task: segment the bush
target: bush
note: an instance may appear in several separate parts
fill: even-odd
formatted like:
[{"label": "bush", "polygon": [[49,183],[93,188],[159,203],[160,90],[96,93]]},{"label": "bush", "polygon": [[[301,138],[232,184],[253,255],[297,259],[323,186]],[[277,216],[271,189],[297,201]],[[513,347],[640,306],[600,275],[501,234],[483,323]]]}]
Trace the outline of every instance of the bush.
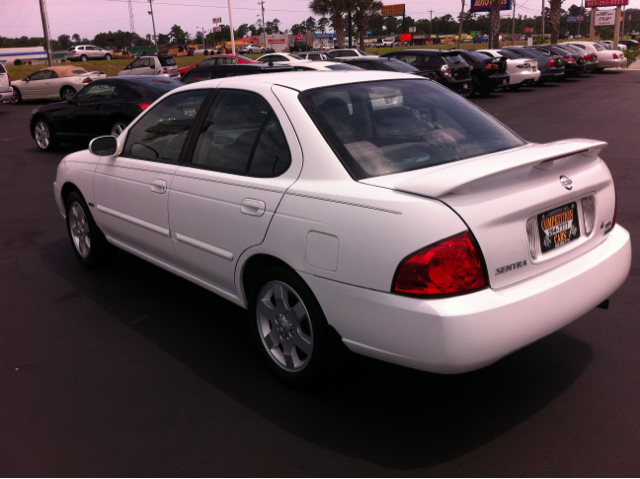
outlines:
[{"label": "bush", "polygon": [[631,64],[635,62],[638,58],[640,55],[640,45],[639,47],[629,48],[627,48],[627,50],[623,52],[625,56],[627,59],[627,63],[625,67],[625,68],[629,68]]},{"label": "bush", "polygon": [[599,32],[600,39],[603,40],[613,40],[614,36],[614,31],[612,27],[602,27]]}]

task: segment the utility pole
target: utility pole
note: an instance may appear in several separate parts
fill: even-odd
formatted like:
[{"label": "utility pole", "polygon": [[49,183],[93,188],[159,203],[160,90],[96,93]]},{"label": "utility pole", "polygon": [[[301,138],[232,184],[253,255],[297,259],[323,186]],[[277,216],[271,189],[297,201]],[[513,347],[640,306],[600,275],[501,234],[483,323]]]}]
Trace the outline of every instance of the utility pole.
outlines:
[{"label": "utility pole", "polygon": [[[265,13],[264,4],[264,0],[261,1],[257,3],[262,6],[261,7],[262,19],[263,39],[263,43],[266,48],[267,41],[266,43],[266,29],[264,13]],[[230,4],[230,0],[229,0],[229,4]]]},{"label": "utility pole", "polygon": [[53,60],[51,51],[50,40],[50,35],[48,23],[48,19],[45,2],[44,0],[39,0],[42,20],[46,52],[47,54],[48,65],[49,67],[53,66]]},{"label": "utility pole", "polygon": [[432,18],[433,10],[429,10],[430,16],[429,32],[430,40],[432,43],[433,45],[432,32]]},{"label": "utility pole", "polygon": [[154,43],[156,50],[156,54],[158,51],[158,47],[156,31],[154,17],[153,13],[152,0],[149,0],[150,8],[149,15],[151,15],[154,35]]},{"label": "utility pole", "polygon": [[511,44],[514,45],[515,37],[515,26],[516,6],[516,0],[514,0],[513,5],[513,9],[512,28],[512,35]]},{"label": "utility pole", "polygon": [[[234,32],[232,16],[231,4],[231,0],[228,0],[229,21],[230,23],[230,32],[232,48],[232,54],[234,55],[236,54],[235,43]],[[264,8],[263,10],[263,19],[264,17]]]},{"label": "utility pole", "polygon": [[545,0],[542,0],[541,20],[541,31],[542,41],[544,44],[545,21],[545,4],[544,6]]},{"label": "utility pole", "polygon": [[465,0],[462,0],[462,4],[461,9],[459,21],[459,30],[457,42],[457,48],[460,49],[461,38],[462,32],[462,27],[464,12],[465,4]]},{"label": "utility pole", "polygon": [[624,37],[624,27],[625,23],[624,20],[626,9],[626,5],[624,5],[622,11],[622,19],[621,32],[621,36]]}]

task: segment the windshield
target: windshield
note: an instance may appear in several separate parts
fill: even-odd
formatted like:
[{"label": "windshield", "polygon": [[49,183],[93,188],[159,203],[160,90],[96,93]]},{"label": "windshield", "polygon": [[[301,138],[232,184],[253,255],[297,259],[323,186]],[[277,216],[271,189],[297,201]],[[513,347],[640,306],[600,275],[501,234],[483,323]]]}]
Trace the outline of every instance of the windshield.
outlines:
[{"label": "windshield", "polygon": [[362,55],[365,56],[367,56],[367,53],[359,49],[355,50]]},{"label": "windshield", "polygon": [[391,80],[334,86],[307,91],[300,95],[300,101],[318,128],[355,180],[424,168],[509,149],[523,145],[524,141],[491,117],[454,93],[430,81],[418,79],[414,80]]}]

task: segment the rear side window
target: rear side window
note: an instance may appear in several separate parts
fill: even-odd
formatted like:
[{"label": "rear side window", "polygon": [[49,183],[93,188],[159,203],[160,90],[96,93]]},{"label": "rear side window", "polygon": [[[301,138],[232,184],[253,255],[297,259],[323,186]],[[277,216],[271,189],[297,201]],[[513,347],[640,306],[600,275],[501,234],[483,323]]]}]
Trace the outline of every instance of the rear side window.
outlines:
[{"label": "rear side window", "polygon": [[7,71],[4,66],[0,63],[0,73],[7,73]]},{"label": "rear side window", "polygon": [[175,59],[174,61],[173,57],[158,57],[160,61],[161,66],[175,66],[176,64]]},{"label": "rear side window", "polygon": [[[445,55],[444,57],[446,61],[449,65],[455,65],[464,62],[464,60],[460,55],[456,54],[453,54],[449,55]],[[481,60],[479,61],[484,61],[484,58]]]},{"label": "rear side window", "polygon": [[521,57],[517,55],[510,51],[506,50],[499,50],[498,53],[503,56],[509,59],[521,59]]},{"label": "rear side window", "polygon": [[196,90],[179,93],[171,96],[155,106],[136,123],[129,132],[123,152],[123,156],[134,158],[173,163],[178,162],[185,139],[196,117],[198,111],[208,92],[204,90]]},{"label": "rear side window", "polygon": [[356,70],[356,71],[360,69],[359,66],[357,66],[346,64],[337,64],[333,65],[327,65],[326,67],[331,70],[348,70],[352,71]]},{"label": "rear side window", "polygon": [[509,149],[523,145],[524,141],[512,132],[462,98],[429,81],[423,80],[395,80],[342,85],[316,89],[302,93],[299,97],[302,104],[318,128],[352,176],[357,180],[372,177],[430,167]]},{"label": "rear side window", "polygon": [[198,139],[192,160],[192,164],[209,169],[235,174],[262,177],[280,176],[290,165],[290,154],[284,135],[277,119],[266,100],[254,93],[232,90],[220,90],[205,120]]},{"label": "rear side window", "polygon": [[212,66],[216,64],[216,58],[211,58],[203,60],[197,65],[200,67],[208,66]]}]

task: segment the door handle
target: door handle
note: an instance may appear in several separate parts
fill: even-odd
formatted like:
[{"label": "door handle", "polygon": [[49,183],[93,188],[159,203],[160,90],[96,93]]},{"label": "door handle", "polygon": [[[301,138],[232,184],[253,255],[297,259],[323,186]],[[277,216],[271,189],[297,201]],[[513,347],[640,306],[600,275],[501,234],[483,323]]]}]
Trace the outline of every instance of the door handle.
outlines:
[{"label": "door handle", "polygon": [[243,214],[261,217],[264,213],[266,209],[266,205],[265,202],[258,200],[245,198],[241,204],[241,211]]},{"label": "door handle", "polygon": [[161,194],[165,193],[167,189],[167,185],[166,181],[158,179],[156,179],[151,182],[151,190],[152,192]]}]

